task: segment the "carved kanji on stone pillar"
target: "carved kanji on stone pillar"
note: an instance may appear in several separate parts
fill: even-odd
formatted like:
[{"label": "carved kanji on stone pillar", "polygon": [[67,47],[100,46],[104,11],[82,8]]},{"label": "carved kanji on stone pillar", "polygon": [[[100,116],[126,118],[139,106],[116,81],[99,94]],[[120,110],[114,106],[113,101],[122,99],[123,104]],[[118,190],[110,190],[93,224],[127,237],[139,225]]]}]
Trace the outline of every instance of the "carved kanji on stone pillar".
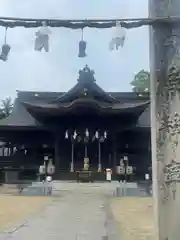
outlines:
[{"label": "carved kanji on stone pillar", "polygon": [[[153,151],[156,151],[156,157],[153,157],[153,171],[156,176],[154,175],[153,179],[157,184],[157,188],[154,194],[156,205],[157,215],[158,235],[156,239],[161,240],[179,240],[180,232],[179,224],[180,220],[180,210],[179,206],[180,202],[180,123],[180,24],[176,22],[172,22],[170,23],[161,23],[153,25],[150,36],[150,43],[151,49],[150,56],[152,80],[151,84],[152,108],[151,106],[152,116],[156,117],[153,123],[152,132],[156,137],[156,146]],[[180,0],[175,0],[171,1],[165,0],[149,0],[150,16],[153,17],[161,17],[180,16]]]}]

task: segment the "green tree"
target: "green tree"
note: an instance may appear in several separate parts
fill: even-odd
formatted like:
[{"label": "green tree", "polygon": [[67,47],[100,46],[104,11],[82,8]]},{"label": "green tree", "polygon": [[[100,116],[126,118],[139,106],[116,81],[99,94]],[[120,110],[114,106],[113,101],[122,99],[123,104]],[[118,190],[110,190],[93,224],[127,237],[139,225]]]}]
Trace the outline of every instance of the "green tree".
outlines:
[{"label": "green tree", "polygon": [[7,98],[3,100],[2,100],[1,104],[2,102],[2,106],[0,110],[0,119],[7,117],[11,114],[13,107],[12,99],[9,97]]},{"label": "green tree", "polygon": [[136,92],[146,92],[150,91],[150,73],[148,71],[142,70],[141,71],[137,73],[134,77],[133,81],[131,82],[132,88],[133,91]]},{"label": "green tree", "polygon": [[5,114],[3,112],[1,108],[0,111],[0,120],[4,118],[5,118]]}]

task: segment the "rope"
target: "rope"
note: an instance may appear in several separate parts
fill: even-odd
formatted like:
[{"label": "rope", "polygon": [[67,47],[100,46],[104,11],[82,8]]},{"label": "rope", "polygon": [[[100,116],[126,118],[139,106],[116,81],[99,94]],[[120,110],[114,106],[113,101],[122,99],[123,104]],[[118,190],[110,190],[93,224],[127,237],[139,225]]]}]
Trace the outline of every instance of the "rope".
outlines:
[{"label": "rope", "polygon": [[7,39],[7,31],[8,27],[6,27],[5,30],[5,35],[4,42],[6,45]]},{"label": "rope", "polygon": [[123,19],[99,19],[71,20],[49,19],[32,19],[26,18],[22,19],[22,18],[7,18],[0,17],[0,26],[11,28],[17,27],[34,28],[40,27],[42,26],[42,22],[45,21],[49,27],[61,27],[73,29],[82,29],[86,27],[93,28],[111,28],[115,26],[117,21],[121,22],[121,26],[128,29],[133,28],[137,28],[143,26],[151,25],[152,26],[161,24],[166,25],[175,23],[179,22],[180,24],[180,17],[173,17],[145,18]]},{"label": "rope", "polygon": [[83,32],[84,29],[82,27],[82,33],[81,38],[82,42],[84,38],[84,30]]}]

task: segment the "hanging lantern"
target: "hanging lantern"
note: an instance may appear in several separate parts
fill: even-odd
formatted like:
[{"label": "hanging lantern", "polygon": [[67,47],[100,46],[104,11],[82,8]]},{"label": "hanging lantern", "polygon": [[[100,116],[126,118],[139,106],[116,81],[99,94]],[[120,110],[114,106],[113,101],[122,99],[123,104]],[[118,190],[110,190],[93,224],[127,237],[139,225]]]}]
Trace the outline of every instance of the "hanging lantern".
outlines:
[{"label": "hanging lantern", "polygon": [[89,133],[88,129],[86,129],[85,134],[86,137],[89,137]]},{"label": "hanging lantern", "polygon": [[68,139],[68,131],[66,131],[65,134],[65,139]]},{"label": "hanging lantern", "polygon": [[87,45],[86,41],[83,40],[83,28],[82,30],[82,38],[80,42],[79,43],[79,52],[78,57],[83,58],[87,56],[86,53],[86,45]]},{"label": "hanging lantern", "polygon": [[5,37],[4,44],[3,44],[0,56],[0,59],[3,61],[7,61],[9,52],[10,52],[11,46],[6,43],[7,39],[7,28],[6,26],[5,33]]}]

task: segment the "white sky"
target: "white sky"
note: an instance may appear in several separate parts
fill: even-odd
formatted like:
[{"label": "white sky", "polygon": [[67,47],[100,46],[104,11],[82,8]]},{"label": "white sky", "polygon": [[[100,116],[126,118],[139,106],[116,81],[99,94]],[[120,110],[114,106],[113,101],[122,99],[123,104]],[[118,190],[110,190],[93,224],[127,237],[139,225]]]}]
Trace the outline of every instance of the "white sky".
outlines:
[{"label": "white sky", "polygon": [[[78,58],[78,43],[81,37],[81,30],[72,30],[61,28],[52,29],[49,53],[40,53],[34,51],[34,34],[37,29],[31,29],[19,28],[9,29],[7,39],[12,48],[7,62],[0,62],[1,82],[0,95],[0,99],[10,96],[15,98],[16,90],[58,91],[65,91],[72,87],[76,82],[79,70],[86,64],[95,71],[95,76],[98,84],[107,91],[131,91],[130,83],[135,73],[142,69],[149,70],[149,46],[148,27],[142,27],[137,29],[127,30],[127,38],[124,47],[117,52],[109,52],[109,43],[113,34],[112,29],[103,30],[91,29],[84,30],[84,37],[87,42],[87,57],[82,59]],[[45,0],[0,0],[0,16],[26,17],[39,18],[69,18],[73,19],[78,18],[98,18],[147,17],[148,13],[148,0]],[[4,38],[4,28],[0,28],[0,44],[3,44]]]}]

